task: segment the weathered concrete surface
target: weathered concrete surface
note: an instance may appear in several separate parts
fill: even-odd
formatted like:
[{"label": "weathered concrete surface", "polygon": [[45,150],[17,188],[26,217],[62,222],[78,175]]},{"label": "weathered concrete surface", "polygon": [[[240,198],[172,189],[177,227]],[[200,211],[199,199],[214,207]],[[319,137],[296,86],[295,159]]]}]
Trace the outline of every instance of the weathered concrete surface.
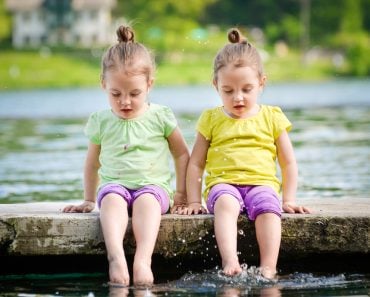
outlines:
[{"label": "weathered concrete surface", "polygon": [[[61,210],[67,203],[56,202],[48,203],[12,204],[0,204],[0,256],[59,255],[100,255],[105,253],[104,242],[99,223],[99,215],[97,210],[91,213],[62,213]],[[299,202],[311,208],[314,213],[307,215],[298,215],[284,214],[282,221],[282,240],[280,257],[326,253],[337,254],[368,254],[370,249],[370,198],[354,199],[331,199],[323,198],[314,200],[304,200]],[[210,257],[218,255],[213,229],[213,216],[209,215],[186,216],[172,215],[163,215],[160,230],[154,253],[168,259],[178,256],[189,256]],[[253,222],[252,224],[242,215],[239,220],[238,249],[242,256],[247,255],[258,255]],[[127,255],[132,255],[135,247],[131,226],[129,226],[124,244]]]}]

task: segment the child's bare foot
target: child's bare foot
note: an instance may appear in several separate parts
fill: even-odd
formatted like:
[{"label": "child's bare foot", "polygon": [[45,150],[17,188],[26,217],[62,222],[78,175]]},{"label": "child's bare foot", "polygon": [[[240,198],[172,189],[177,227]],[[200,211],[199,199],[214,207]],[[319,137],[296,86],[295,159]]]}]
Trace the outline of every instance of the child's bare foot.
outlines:
[{"label": "child's bare foot", "polygon": [[118,258],[110,260],[109,261],[109,270],[110,284],[115,285],[122,286],[128,286],[130,281],[130,278],[127,265],[126,260],[123,256],[122,258]]},{"label": "child's bare foot", "polygon": [[134,260],[133,269],[133,273],[134,285],[137,286],[143,286],[148,287],[152,286],[154,281],[154,277],[151,268],[151,264],[144,261],[142,261]]},{"label": "child's bare foot", "polygon": [[242,271],[242,269],[237,258],[233,259],[231,259],[227,261],[223,261],[223,273],[228,276],[232,276],[240,274]]}]

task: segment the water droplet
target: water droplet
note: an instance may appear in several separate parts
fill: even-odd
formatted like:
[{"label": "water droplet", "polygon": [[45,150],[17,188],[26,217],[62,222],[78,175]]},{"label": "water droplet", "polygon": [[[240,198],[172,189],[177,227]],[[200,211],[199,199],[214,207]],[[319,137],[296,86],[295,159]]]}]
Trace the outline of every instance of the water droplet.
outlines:
[{"label": "water droplet", "polygon": [[244,235],[244,231],[241,229],[239,230],[238,231],[239,235]]},{"label": "water droplet", "polygon": [[146,297],[153,296],[153,295],[149,290],[147,287],[144,297],[145,296]]}]

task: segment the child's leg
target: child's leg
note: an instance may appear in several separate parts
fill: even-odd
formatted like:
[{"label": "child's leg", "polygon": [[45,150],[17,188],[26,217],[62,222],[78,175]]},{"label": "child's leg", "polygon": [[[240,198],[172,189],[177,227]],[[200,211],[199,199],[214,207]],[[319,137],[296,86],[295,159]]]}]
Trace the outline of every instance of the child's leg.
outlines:
[{"label": "child's leg", "polygon": [[136,249],[133,267],[133,279],[135,285],[152,285],[154,281],[153,274],[151,268],[151,259],[158,233],[161,219],[161,207],[156,198],[151,194],[146,193],[146,194],[141,195],[133,202],[132,225],[136,243]]},{"label": "child's leg", "polygon": [[118,194],[111,193],[104,196],[101,202],[100,215],[100,221],[104,237],[105,245],[107,250],[109,265],[109,270],[110,282],[128,286],[130,279],[125,256],[123,246],[123,239],[126,231],[128,220],[127,202]]},{"label": "child's leg", "polygon": [[268,278],[273,278],[276,273],[276,269],[280,246],[281,236],[281,220],[279,216],[274,213],[264,213],[259,215],[258,215],[255,221],[256,232],[257,240],[259,245],[260,255],[260,266],[262,270],[263,275]]},{"label": "child's leg", "polygon": [[260,255],[260,265],[263,275],[268,278],[273,278],[276,273],[276,268],[280,246],[281,234],[281,222],[280,218],[281,214],[281,210],[279,198],[275,191],[271,187],[265,186],[252,186],[245,189],[247,190],[244,201],[249,219],[255,222],[257,240],[259,245]]},{"label": "child's leg", "polygon": [[234,275],[238,274],[242,271],[237,254],[237,221],[240,211],[240,202],[232,196],[224,193],[223,195],[219,196],[214,205],[214,222],[215,234],[222,261],[223,272],[227,275]]}]

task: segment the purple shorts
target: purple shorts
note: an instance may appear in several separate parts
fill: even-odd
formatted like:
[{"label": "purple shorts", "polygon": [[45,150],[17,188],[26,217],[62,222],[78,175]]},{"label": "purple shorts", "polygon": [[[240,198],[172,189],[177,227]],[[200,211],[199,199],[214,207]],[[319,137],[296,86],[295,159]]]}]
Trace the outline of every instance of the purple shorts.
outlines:
[{"label": "purple shorts", "polygon": [[230,195],[234,197],[239,201],[240,205],[240,210],[241,214],[245,210],[247,214],[249,219],[253,221],[257,218],[257,216],[263,213],[273,213],[281,217],[281,212],[282,214],[279,198],[275,191],[269,186],[239,186],[227,184],[217,184],[211,188],[208,195],[207,206],[210,213],[214,214],[214,206],[218,198],[222,195]]},{"label": "purple shorts", "polygon": [[147,185],[142,187],[138,189],[134,189],[134,190],[126,188],[121,185],[112,183],[108,183],[100,188],[97,195],[97,201],[99,209],[101,208],[101,203],[103,199],[107,194],[114,193],[122,197],[127,203],[130,210],[134,202],[138,197],[144,194],[152,194],[156,198],[159,203],[161,207],[161,213],[163,214],[167,212],[169,208],[170,200],[169,196],[168,196],[167,192],[160,187],[155,185]]}]

